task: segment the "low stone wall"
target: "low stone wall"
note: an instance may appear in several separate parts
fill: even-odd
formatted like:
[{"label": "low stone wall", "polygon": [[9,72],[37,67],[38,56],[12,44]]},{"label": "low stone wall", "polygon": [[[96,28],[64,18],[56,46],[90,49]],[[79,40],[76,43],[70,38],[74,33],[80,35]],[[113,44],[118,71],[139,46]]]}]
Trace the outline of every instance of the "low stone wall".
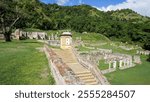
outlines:
[{"label": "low stone wall", "polygon": [[3,34],[0,34],[0,40],[4,40],[5,39]]},{"label": "low stone wall", "polygon": [[49,65],[51,69],[51,73],[52,73],[54,78],[57,85],[65,85],[65,82],[63,78],[60,74],[58,70],[54,64],[52,63],[51,58],[48,51],[47,50],[46,46],[44,46],[44,51],[47,57]]},{"label": "low stone wall", "polygon": [[111,68],[111,69],[102,70],[101,72],[104,74],[109,73],[116,71],[116,69],[115,68]]},{"label": "low stone wall", "polygon": [[49,40],[47,41],[50,46],[60,46],[60,40]]},{"label": "low stone wall", "polygon": [[149,55],[150,53],[150,51],[146,50],[142,51],[138,50],[137,49],[136,54],[143,55]]}]

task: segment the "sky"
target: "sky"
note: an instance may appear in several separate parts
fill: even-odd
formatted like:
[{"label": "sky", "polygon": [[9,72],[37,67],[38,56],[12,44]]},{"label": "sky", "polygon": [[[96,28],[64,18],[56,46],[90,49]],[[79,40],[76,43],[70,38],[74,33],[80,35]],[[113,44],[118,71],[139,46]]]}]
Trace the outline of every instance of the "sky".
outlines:
[{"label": "sky", "polygon": [[124,9],[128,8],[131,9],[144,16],[149,16],[150,18],[150,0],[39,0],[45,3],[51,3],[49,4],[57,3],[59,5],[66,6],[70,6],[83,4],[87,4],[92,6],[98,9],[98,10],[107,11],[115,10],[120,9]]}]

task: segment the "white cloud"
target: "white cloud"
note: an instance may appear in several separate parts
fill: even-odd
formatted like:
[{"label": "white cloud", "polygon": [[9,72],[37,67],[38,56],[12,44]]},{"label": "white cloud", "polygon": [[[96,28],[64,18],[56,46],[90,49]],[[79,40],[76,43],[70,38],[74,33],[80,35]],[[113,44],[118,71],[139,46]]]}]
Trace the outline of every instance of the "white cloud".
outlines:
[{"label": "white cloud", "polygon": [[56,0],[58,5],[63,5],[71,0]]},{"label": "white cloud", "polygon": [[81,0],[79,0],[79,5],[83,4],[85,3]]},{"label": "white cloud", "polygon": [[149,16],[150,18],[150,0],[126,0],[125,2],[115,5],[110,5],[106,7],[102,7],[98,8],[100,10],[107,11],[120,9],[124,9],[128,8],[133,10],[137,12],[142,15],[147,16]]}]

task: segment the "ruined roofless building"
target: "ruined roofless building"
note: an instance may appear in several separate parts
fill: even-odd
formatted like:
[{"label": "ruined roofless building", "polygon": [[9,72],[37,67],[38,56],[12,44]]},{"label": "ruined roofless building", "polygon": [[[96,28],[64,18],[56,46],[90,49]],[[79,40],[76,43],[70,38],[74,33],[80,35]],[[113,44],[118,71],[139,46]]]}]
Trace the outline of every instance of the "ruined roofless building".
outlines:
[{"label": "ruined roofless building", "polygon": [[60,45],[61,49],[70,49],[72,46],[72,34],[69,32],[63,32],[60,36]]}]

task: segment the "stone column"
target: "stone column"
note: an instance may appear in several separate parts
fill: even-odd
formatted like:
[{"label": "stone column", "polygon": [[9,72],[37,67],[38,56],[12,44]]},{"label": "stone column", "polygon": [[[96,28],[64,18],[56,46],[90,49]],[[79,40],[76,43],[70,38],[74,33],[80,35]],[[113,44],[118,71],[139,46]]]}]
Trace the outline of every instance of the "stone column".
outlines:
[{"label": "stone column", "polygon": [[24,35],[23,34],[22,30],[21,32],[20,30],[20,36]]},{"label": "stone column", "polygon": [[139,54],[139,51],[137,49],[136,54]]},{"label": "stone column", "polygon": [[55,34],[55,40],[58,40],[57,34]]},{"label": "stone column", "polygon": [[130,60],[128,59],[126,63],[127,63],[127,67],[130,67]]},{"label": "stone column", "polygon": [[129,64],[131,68],[132,66],[132,57],[129,61]]},{"label": "stone column", "polygon": [[127,66],[127,60],[126,59],[122,62],[124,63],[123,67],[126,68]]},{"label": "stone column", "polygon": [[123,61],[121,59],[119,62],[119,68],[122,68]]},{"label": "stone column", "polygon": [[51,40],[54,40],[54,37],[52,33],[51,36]]},{"label": "stone column", "polygon": [[49,40],[51,40],[51,37],[49,35]]},{"label": "stone column", "polygon": [[113,63],[113,68],[116,69],[117,63],[115,60]]}]

